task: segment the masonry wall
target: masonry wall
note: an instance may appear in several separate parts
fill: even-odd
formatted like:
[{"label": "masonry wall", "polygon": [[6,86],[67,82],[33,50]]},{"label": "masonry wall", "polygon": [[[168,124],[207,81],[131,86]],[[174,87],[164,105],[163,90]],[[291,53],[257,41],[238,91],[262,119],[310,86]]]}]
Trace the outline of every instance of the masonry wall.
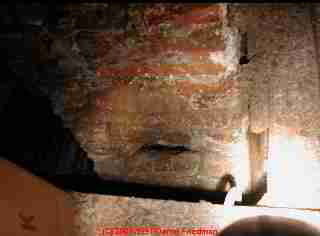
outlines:
[{"label": "masonry wall", "polygon": [[[250,83],[248,92],[249,98],[249,114],[250,132],[261,133],[269,128],[268,155],[268,190],[277,196],[272,203],[294,207],[319,207],[318,199],[319,191],[319,136],[319,77],[318,48],[317,43],[319,39],[318,14],[314,5],[302,4],[266,4],[262,6],[254,4],[239,4],[230,9],[232,21],[242,32],[246,32],[248,36],[248,49],[249,57],[256,55],[251,62],[242,67],[241,77]],[[287,196],[289,191],[293,197],[289,200]]]},{"label": "masonry wall", "polygon": [[[301,196],[288,205],[295,206],[311,202],[316,207],[320,185],[312,181],[319,178],[319,76],[316,44],[319,39],[315,32],[318,28],[317,8],[312,18],[309,4],[220,4],[168,5],[156,4],[144,5],[98,4],[62,5],[52,8],[53,16],[44,10],[49,6],[34,5],[29,7],[22,4],[17,6],[17,19],[23,26],[24,32],[12,32],[1,38],[1,50],[7,55],[11,70],[40,88],[51,99],[54,112],[62,118],[65,127],[69,127],[81,146],[95,163],[96,171],[104,178],[120,179],[125,181],[201,188],[215,191],[221,178],[227,174],[234,175],[239,185],[245,189],[250,182],[247,132],[260,133],[269,128],[270,134],[268,159],[269,187],[274,193],[289,186],[293,196],[300,192],[309,193]],[[257,54],[248,64],[239,65],[241,35],[246,32],[248,37],[249,58]],[[10,28],[15,21],[7,12],[6,7],[2,7],[4,25]],[[149,150],[144,147],[161,144],[165,149],[161,151]],[[283,190],[276,199],[280,201],[286,201]],[[180,152],[172,151],[176,146],[188,151]],[[304,196],[316,196],[311,199]]]}]

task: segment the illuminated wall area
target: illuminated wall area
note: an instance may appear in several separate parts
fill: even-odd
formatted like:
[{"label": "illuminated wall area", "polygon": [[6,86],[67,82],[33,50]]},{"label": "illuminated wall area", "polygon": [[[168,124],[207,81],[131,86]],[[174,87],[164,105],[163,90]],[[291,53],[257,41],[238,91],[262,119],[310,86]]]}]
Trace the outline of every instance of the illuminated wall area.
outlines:
[{"label": "illuminated wall area", "polygon": [[[262,205],[307,208],[319,208],[319,175],[320,171],[319,144],[319,107],[320,88],[319,83],[319,26],[318,7],[303,5],[295,6],[289,5],[283,8],[269,7],[264,9],[254,8],[256,12],[249,16],[250,19],[256,19],[259,23],[241,27],[248,30],[249,51],[254,50],[264,49],[266,53],[261,53],[261,57],[256,58],[255,62],[247,67],[246,75],[251,79],[250,95],[249,100],[250,126],[249,133],[262,134],[268,130],[267,142],[260,143],[263,154],[260,154],[262,162],[256,166],[265,170],[267,177],[267,192],[258,204]],[[275,27],[270,26],[271,21]],[[244,12],[248,10],[243,8]],[[279,11],[283,13],[278,15]]]},{"label": "illuminated wall area", "polygon": [[275,206],[280,206],[296,208],[320,208],[319,197],[319,185],[317,181],[320,176],[319,167],[320,169],[320,164],[317,153],[317,148],[319,144],[318,136],[306,137],[295,134],[291,134],[285,129],[278,128],[277,132],[270,135],[269,158],[266,164],[268,189],[268,193],[260,203]]}]

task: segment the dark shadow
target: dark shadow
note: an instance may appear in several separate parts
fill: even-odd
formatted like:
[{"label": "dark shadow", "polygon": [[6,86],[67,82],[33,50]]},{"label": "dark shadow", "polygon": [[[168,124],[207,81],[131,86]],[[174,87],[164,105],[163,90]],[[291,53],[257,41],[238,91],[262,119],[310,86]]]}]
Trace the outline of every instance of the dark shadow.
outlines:
[{"label": "dark shadow", "polygon": [[70,130],[63,127],[62,120],[53,113],[50,100],[37,91],[37,88],[32,88],[27,79],[16,77],[10,69],[3,60],[1,71],[4,78],[0,83],[0,117],[0,156],[1,156],[36,175],[40,176],[57,175],[55,174],[89,173],[93,172],[93,163],[86,155],[74,138]]},{"label": "dark shadow", "polygon": [[161,155],[161,153],[165,153],[173,155],[176,155],[187,152],[191,152],[191,150],[185,146],[183,145],[179,145],[175,146],[158,144],[152,144],[150,145],[146,145],[142,146],[139,150],[141,152],[146,152],[150,154],[149,156],[153,159],[158,159]]},{"label": "dark shadow", "polygon": [[92,193],[117,196],[132,197],[155,199],[180,201],[191,202],[197,202],[204,200],[216,204],[223,204],[225,198],[227,193],[220,191],[208,191],[190,187],[173,187],[154,185],[150,185],[111,180],[109,181],[103,179],[96,174],[94,175],[60,175],[45,177],[45,179],[52,183],[57,187],[66,191],[73,191],[85,193]]},{"label": "dark shadow", "polygon": [[257,183],[256,187],[251,191],[247,193],[246,192],[243,196],[242,204],[245,205],[255,205],[260,201],[263,196],[267,191],[267,174],[265,173],[259,180]]}]

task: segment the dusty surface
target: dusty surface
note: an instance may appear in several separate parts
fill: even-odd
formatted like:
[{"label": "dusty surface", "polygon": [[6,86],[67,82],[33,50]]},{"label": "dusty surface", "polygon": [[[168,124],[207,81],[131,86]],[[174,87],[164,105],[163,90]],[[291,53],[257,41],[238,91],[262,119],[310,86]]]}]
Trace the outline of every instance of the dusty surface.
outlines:
[{"label": "dusty surface", "polygon": [[[149,183],[157,183],[169,185],[201,185],[201,181],[213,182],[213,187],[222,175],[233,172],[232,164],[237,158],[231,159],[231,154],[240,155],[246,145],[244,141],[246,116],[241,104],[240,85],[237,81],[230,81],[218,86],[204,85],[194,85],[189,82],[172,82],[153,80],[134,80],[132,81],[112,81],[110,86],[101,91],[91,92],[92,100],[91,104],[85,104],[79,109],[74,102],[80,100],[86,85],[79,83],[79,89],[72,93],[65,91],[73,97],[65,97],[66,105],[66,110],[72,114],[78,114],[78,118],[74,122],[74,131],[78,139],[91,158],[96,160],[96,168],[102,175]],[[171,146],[183,146],[189,150],[178,154],[167,151],[144,151],[143,145],[159,144]],[[233,150],[232,144],[239,144],[238,150]],[[110,84],[110,80],[100,81],[101,84]],[[97,89],[104,86],[96,86]],[[214,171],[209,170],[214,167]]]},{"label": "dusty surface", "polygon": [[[73,203],[73,208],[76,212],[76,217],[74,223],[79,236],[103,235],[103,229],[110,228],[139,228],[143,227],[148,228],[175,229],[195,229],[204,228],[208,229],[210,226],[220,232],[227,227],[236,222],[250,217],[263,216],[271,220],[270,216],[278,217],[282,220],[277,227],[270,227],[273,229],[279,229],[286,226],[285,219],[289,218],[291,222],[297,221],[300,222],[300,226],[304,224],[319,228],[320,216],[318,212],[314,212],[290,209],[255,207],[225,207],[221,205],[215,205],[202,201],[198,203],[193,203],[170,201],[108,196],[89,194],[74,193],[69,197]],[[262,227],[262,221],[257,221],[254,228],[249,226],[253,224],[245,224],[244,230],[268,230]],[[302,230],[296,223],[290,226]],[[158,233],[148,233],[148,235],[163,235]],[[176,234],[179,235],[189,235],[187,234]],[[267,220],[266,223],[271,222]],[[128,235],[134,235],[133,233]]]},{"label": "dusty surface", "polygon": [[[24,23],[22,32],[9,32],[5,37],[1,37],[1,50],[8,55],[12,70],[29,82],[29,86],[39,87],[51,99],[54,112],[62,118],[64,125],[70,129],[89,157],[95,161],[95,168],[101,176],[129,181],[178,186],[194,186],[207,189],[215,189],[219,180],[226,174],[233,174],[241,187],[245,188],[250,184],[247,132],[261,133],[269,128],[270,134],[268,158],[270,162],[268,185],[271,189],[283,189],[291,184],[291,193],[307,192],[314,196],[318,191],[319,183],[311,184],[319,175],[319,103],[319,97],[318,22],[319,10],[307,4],[175,4],[171,5],[157,4],[71,4],[51,8],[54,17],[37,5],[29,6],[17,5],[19,20]],[[248,57],[256,55],[248,64],[239,65],[239,59],[242,54],[240,44],[244,32],[248,35]],[[8,25],[15,23],[3,6],[1,19]],[[165,147],[162,151],[145,148],[154,145]],[[173,151],[178,147],[185,151]]]},{"label": "dusty surface", "polygon": [[[229,25],[226,4],[90,4],[50,6],[50,12],[47,7],[39,4],[29,6],[21,4],[15,7],[17,20],[12,17],[4,5],[2,9],[5,25],[10,25],[18,21],[23,25],[24,32],[11,32],[2,39],[2,50],[8,54],[10,67],[20,76],[30,75],[30,86],[40,87],[42,92],[51,99],[54,112],[62,118],[65,126],[71,129],[74,135],[90,158],[96,161],[96,170],[102,176],[137,182],[143,182],[177,186],[196,186],[202,188],[214,189],[222,176],[229,173],[239,176],[238,182],[245,186],[249,179],[239,171],[242,167],[234,165],[242,155],[246,144],[244,140],[247,123],[246,97],[240,96],[244,85],[234,77],[238,68],[240,38],[237,29]],[[158,153],[151,150],[147,151],[142,147],[157,144],[170,148],[178,146],[184,148],[185,152],[177,153],[167,150]],[[248,169],[247,163],[241,165]],[[248,160],[244,151],[244,159]]]},{"label": "dusty surface", "polygon": [[[246,96],[241,96],[245,85],[234,77],[238,67],[239,49],[239,35],[236,28],[229,26],[226,6],[219,4],[199,4],[173,5],[151,4],[139,5],[127,7],[121,6],[113,24],[90,30],[91,24],[81,27],[80,12],[81,7],[70,6],[69,10],[75,14],[65,18],[66,23],[74,19],[73,29],[78,32],[70,45],[67,40],[53,40],[50,55],[58,59],[61,70],[68,74],[63,86],[63,95],[59,86],[56,93],[51,93],[56,113],[62,117],[66,126],[71,128],[75,136],[90,158],[95,160],[96,170],[102,177],[120,179],[128,181],[176,186],[193,186],[201,188],[214,189],[222,176],[230,173],[236,176],[240,185],[248,185],[248,175],[239,172],[241,168],[248,169],[245,137],[247,118]],[[188,150],[179,154],[168,151],[146,151],[143,147],[158,144],[168,147],[183,147]],[[90,17],[95,16],[94,8],[83,7]],[[245,163],[240,166],[234,164],[242,157]],[[100,8],[109,11],[115,7],[111,5]],[[68,35],[64,30],[59,33]],[[74,71],[70,66],[75,65]]]}]

